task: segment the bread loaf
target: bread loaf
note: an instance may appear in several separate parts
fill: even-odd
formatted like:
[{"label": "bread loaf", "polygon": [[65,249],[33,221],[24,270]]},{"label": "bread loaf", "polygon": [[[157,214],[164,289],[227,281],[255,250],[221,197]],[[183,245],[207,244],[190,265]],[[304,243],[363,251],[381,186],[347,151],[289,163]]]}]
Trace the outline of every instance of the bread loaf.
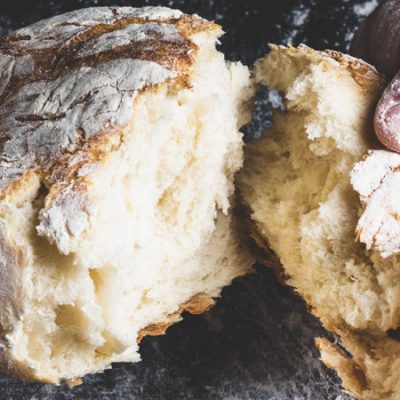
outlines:
[{"label": "bread loaf", "polygon": [[400,155],[381,148],[373,134],[373,115],[376,103],[386,83],[372,67],[363,62],[336,52],[317,52],[303,46],[297,48],[272,46],[271,52],[256,64],[256,80],[282,92],[287,110],[275,112],[273,128],[265,133],[261,140],[252,142],[247,148],[244,170],[240,174],[240,194],[246,206],[250,209],[255,239],[260,244],[267,242],[280,260],[281,278],[305,300],[311,312],[321,320],[325,328],[340,337],[341,345],[332,343],[326,339],[317,339],[322,359],[328,366],[337,370],[343,381],[344,388],[357,398],[367,400],[400,399],[400,270],[399,253]]},{"label": "bread loaf", "polygon": [[249,117],[247,102],[252,93],[248,69],[238,63],[230,63],[214,48],[222,29],[214,23],[167,8],[104,7],[76,11],[39,22],[9,35],[0,42],[0,359],[3,370],[23,378],[53,383],[68,380],[72,382],[82,376],[109,368],[112,362],[139,360],[138,345],[142,336],[161,334],[170,324],[179,320],[181,311],[200,313],[211,306],[225,284],[248,271],[252,261],[239,242],[239,233],[232,218],[233,177],[242,164],[242,135],[238,130]]}]

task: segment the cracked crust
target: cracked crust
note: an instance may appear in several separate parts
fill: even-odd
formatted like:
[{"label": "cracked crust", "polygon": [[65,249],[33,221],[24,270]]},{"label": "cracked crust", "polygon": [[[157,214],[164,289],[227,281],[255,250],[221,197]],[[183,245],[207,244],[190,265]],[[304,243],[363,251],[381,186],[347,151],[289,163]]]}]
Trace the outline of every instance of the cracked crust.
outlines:
[{"label": "cracked crust", "polygon": [[188,16],[179,11],[161,7],[146,7],[138,9],[127,7],[99,7],[75,11],[41,21],[11,34],[0,41],[0,99],[0,198],[12,196],[32,179],[32,175],[38,176],[47,193],[39,219],[38,233],[57,243],[60,251],[66,254],[70,251],[69,236],[77,236],[86,224],[86,176],[94,162],[106,158],[109,153],[120,146],[121,138],[133,117],[132,105],[144,91],[156,91],[163,84],[174,90],[190,86],[192,68],[198,49],[191,37],[196,33],[214,31],[218,34],[223,33],[218,25],[195,16]]},{"label": "cracked crust", "polygon": [[[159,7],[136,9],[128,7],[101,7],[75,11],[45,20],[10,34],[0,42],[0,195],[3,196],[12,191],[30,170],[40,174],[44,183],[50,190],[50,198],[55,199],[63,184],[63,178],[70,175],[89,160],[101,156],[101,150],[112,135],[117,134],[132,118],[132,102],[143,91],[172,80],[178,85],[189,85],[191,70],[197,49],[190,37],[197,32],[214,30],[221,33],[219,26],[195,16],[187,16],[178,11]],[[55,191],[49,186],[58,186]]]},{"label": "cracked crust", "polygon": [[[156,90],[160,84],[169,84],[177,90],[181,87],[190,85],[191,71],[198,49],[191,38],[193,34],[204,31],[222,32],[218,26],[195,16],[187,16],[178,11],[160,7],[146,7],[141,9],[101,7],[75,11],[45,20],[12,33],[0,42],[0,64],[2,68],[0,78],[0,197],[14,194],[30,180],[32,174],[39,176],[48,193],[40,216],[39,233],[57,243],[62,253],[68,253],[69,247],[64,230],[71,229],[71,234],[77,233],[84,226],[85,196],[85,177],[92,163],[106,157],[110,150],[119,146],[120,138],[133,117],[132,104],[143,91]],[[61,229],[50,229],[53,225]]]}]

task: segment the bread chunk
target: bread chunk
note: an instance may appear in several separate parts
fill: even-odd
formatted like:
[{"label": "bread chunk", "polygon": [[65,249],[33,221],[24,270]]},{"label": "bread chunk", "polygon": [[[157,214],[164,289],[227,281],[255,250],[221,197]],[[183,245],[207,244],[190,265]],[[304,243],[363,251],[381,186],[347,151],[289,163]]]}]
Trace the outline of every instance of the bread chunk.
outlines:
[{"label": "bread chunk", "polygon": [[239,231],[232,215],[233,181],[235,173],[242,165],[242,135],[238,130],[249,118],[248,103],[252,90],[248,69],[238,63],[229,63],[214,47],[223,30],[214,23],[167,8],[99,7],[76,11],[42,21],[11,34],[0,42],[0,237],[0,359],[3,370],[22,378],[52,383],[68,380],[73,383],[86,374],[102,371],[114,362],[139,361],[138,346],[143,335],[163,334],[169,325],[179,320],[181,312],[199,313],[208,309],[220,294],[222,287],[249,270],[251,259],[239,241]]},{"label": "bread chunk", "polygon": [[281,276],[306,302],[311,312],[321,320],[326,329],[340,337],[342,348],[324,339],[317,340],[322,359],[328,366],[337,370],[342,379],[345,390],[361,400],[400,399],[400,312],[399,209],[400,200],[399,181],[400,155],[381,148],[373,133],[373,115],[376,103],[384,88],[385,82],[372,67],[363,62],[336,52],[316,52],[302,45],[298,48],[272,46],[270,53],[256,64],[256,73],[258,81],[280,91],[284,95],[287,111],[275,111],[273,128],[266,132],[261,140],[254,141],[247,147],[244,170],[240,174],[240,195],[250,211],[257,243],[267,243],[281,261]]}]

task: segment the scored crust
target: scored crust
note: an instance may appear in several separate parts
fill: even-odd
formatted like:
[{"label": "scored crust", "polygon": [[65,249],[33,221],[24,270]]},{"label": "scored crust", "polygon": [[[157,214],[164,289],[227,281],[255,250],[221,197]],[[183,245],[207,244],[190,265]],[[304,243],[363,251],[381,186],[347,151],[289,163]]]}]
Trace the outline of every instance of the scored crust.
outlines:
[{"label": "scored crust", "polygon": [[[218,34],[223,33],[218,25],[195,16],[188,16],[179,11],[160,7],[145,7],[141,9],[126,7],[101,7],[75,11],[44,20],[10,34],[0,42],[0,63],[2,70],[0,81],[0,198],[14,194],[38,175],[43,188],[47,193],[38,232],[52,236],[58,233],[51,232],[52,214],[61,219],[70,218],[78,228],[83,224],[82,214],[76,211],[85,209],[85,175],[90,171],[90,164],[106,157],[110,150],[115,150],[119,148],[123,131],[132,118],[132,104],[144,90],[156,90],[159,85],[173,81],[176,90],[183,86],[190,86],[190,75],[198,48],[191,38],[194,33],[214,31]],[[62,234],[59,243],[60,250],[66,254],[69,250],[64,243]]]},{"label": "scored crust", "polygon": [[75,11],[45,20],[10,34],[0,42],[0,64],[2,68],[0,83],[0,144],[0,195],[4,196],[15,189],[30,172],[41,175],[43,184],[50,190],[49,197],[53,202],[71,176],[87,162],[103,156],[101,151],[107,141],[127,124],[131,117],[131,103],[143,90],[153,88],[172,79],[181,85],[189,86],[191,69],[196,55],[197,47],[189,37],[197,32],[214,30],[221,31],[217,25],[198,17],[185,15],[178,11],[159,7],[142,9],[101,7]]}]

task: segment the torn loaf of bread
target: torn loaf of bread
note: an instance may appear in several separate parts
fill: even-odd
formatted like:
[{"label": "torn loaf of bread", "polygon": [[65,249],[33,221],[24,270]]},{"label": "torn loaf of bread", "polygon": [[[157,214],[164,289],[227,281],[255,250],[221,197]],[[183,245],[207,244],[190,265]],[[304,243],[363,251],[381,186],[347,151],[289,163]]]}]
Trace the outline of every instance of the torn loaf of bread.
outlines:
[{"label": "torn loaf of bread", "polygon": [[324,338],[317,341],[323,360],[328,366],[337,370],[343,381],[344,388],[357,398],[367,400],[400,399],[400,244],[399,240],[400,224],[400,155],[379,148],[373,134],[373,112],[385,83],[372,67],[360,61],[336,52],[317,52],[303,46],[297,48],[272,46],[271,52],[256,65],[257,81],[283,92],[287,111],[275,111],[273,128],[265,133],[261,140],[252,142],[247,149],[244,169],[240,174],[240,194],[251,212],[258,243],[266,242],[281,260],[282,278],[302,296],[313,314],[320,318],[325,328],[339,336],[345,351]]},{"label": "torn loaf of bread", "polygon": [[0,131],[1,139],[0,162],[0,359],[3,370],[23,378],[54,383],[78,378],[110,367],[112,362],[139,360],[138,343],[143,336],[160,334],[185,311],[199,313],[209,308],[224,286],[248,270],[252,261],[239,244],[238,231],[231,215],[234,174],[242,165],[242,135],[238,130],[250,116],[246,104],[252,93],[248,69],[237,63],[228,63],[214,46],[222,31],[217,24],[167,8],[104,8],[80,10],[45,20],[11,34],[0,42]]}]

